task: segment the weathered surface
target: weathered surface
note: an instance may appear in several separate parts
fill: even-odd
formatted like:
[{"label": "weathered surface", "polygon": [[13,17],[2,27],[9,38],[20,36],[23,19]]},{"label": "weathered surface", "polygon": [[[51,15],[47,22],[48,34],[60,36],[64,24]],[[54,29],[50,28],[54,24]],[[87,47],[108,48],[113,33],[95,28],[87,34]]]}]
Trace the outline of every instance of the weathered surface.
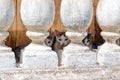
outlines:
[{"label": "weathered surface", "polygon": [[[33,44],[31,44],[25,48],[25,52],[22,54],[24,55],[23,60],[24,67],[25,69],[38,68],[44,69],[47,68],[56,68],[57,66],[58,59],[57,58],[57,54],[50,49],[50,48],[43,45]],[[71,44],[65,48],[63,54],[63,58],[62,63],[65,65],[62,67],[74,67],[91,66],[96,65],[96,53],[94,52],[89,51],[89,49],[87,47],[81,46],[75,44]],[[4,69],[15,68],[15,62],[14,55],[10,48],[2,47],[1,46],[0,53],[1,51],[0,57],[1,55],[0,60],[0,70]],[[76,48],[73,47],[76,46]],[[1,54],[4,53],[6,54]]]},{"label": "weathered surface", "polygon": [[61,9],[61,17],[64,24],[67,28],[68,29],[69,29],[73,30],[78,31],[82,29],[85,31],[85,30],[88,26],[90,23],[92,16],[92,0],[62,0]]},{"label": "weathered surface", "polygon": [[21,16],[23,21],[27,28],[28,29],[32,31],[36,31],[40,32],[38,31],[43,31],[47,32],[53,21],[54,13],[55,15],[54,10],[54,0],[28,0],[30,1],[26,0],[22,0],[21,9]]},{"label": "weathered surface", "polygon": [[[120,62],[120,47],[115,44],[111,43],[113,44],[107,42],[101,46],[97,52],[93,52],[88,49],[88,47],[83,46],[79,44],[74,44],[72,43],[68,46],[64,48],[63,56],[63,60],[62,61],[64,64],[64,66],[60,68],[57,67],[57,58],[56,53],[52,51],[49,47],[43,46],[45,45],[33,44],[33,43],[26,47],[25,49],[23,61],[24,67],[23,69],[18,69],[15,67],[15,63],[14,54],[12,53],[10,48],[6,47],[0,46],[0,79],[3,80],[27,80],[25,79],[30,80],[119,80],[120,73],[120,66],[119,68]],[[45,36],[47,34],[37,33],[32,34],[28,32],[29,35],[39,37],[44,35]],[[80,34],[76,33],[70,34],[68,31],[67,35],[70,36],[77,36],[81,36]],[[119,34],[108,33],[109,36],[114,35],[114,36]],[[99,63],[99,65],[95,64],[98,63]],[[101,66],[102,64],[103,66],[102,68]],[[107,66],[108,67],[103,67],[105,66]]]},{"label": "weathered surface", "polygon": [[108,28],[112,26],[112,27],[116,28],[120,26],[120,17],[117,16],[120,16],[119,12],[120,14],[120,8],[119,10],[120,4],[119,6],[120,1],[118,0],[113,0],[115,1],[111,0],[99,0],[97,11],[97,16],[98,14],[97,18],[98,16],[98,21],[101,26],[104,26]]},{"label": "weathered surface", "polygon": [[112,44],[108,42],[105,42],[100,48],[98,51],[98,61],[100,65],[110,65],[108,66],[113,65],[120,65],[120,47],[117,45],[113,43]]},{"label": "weathered surface", "polygon": [[[54,15],[54,0],[22,0],[21,13],[22,17],[21,15],[23,21],[26,26],[27,24],[27,28],[32,31],[41,31],[44,29],[46,32],[52,23]],[[68,29],[73,29],[77,31],[79,29],[81,30],[82,28],[86,29],[90,23],[90,21],[92,17],[92,0],[62,0],[61,9],[61,13],[62,23],[63,21],[64,25],[68,27]],[[97,15],[98,21],[101,26],[108,26],[110,29],[110,26],[112,26],[118,29],[120,29],[119,26],[120,24],[120,17],[118,17],[120,12],[119,6],[120,1],[118,0],[99,0],[99,2],[97,10]],[[14,15],[14,6],[12,1],[10,0],[0,0],[0,30],[2,30],[6,31],[10,25],[13,19]],[[118,27],[116,27],[117,25]],[[112,17],[109,17],[110,16]]]},{"label": "weathered surface", "polygon": [[[101,65],[109,65],[107,66],[116,65],[120,65],[120,47],[114,44],[108,43],[104,43],[97,52],[93,52],[88,49],[88,47],[81,46],[76,44],[71,44],[65,48],[63,54],[63,58],[62,62],[64,65],[63,67],[71,68],[72,67],[76,68],[81,67],[96,66],[98,62]],[[54,52],[48,47],[41,45],[33,44],[31,44],[25,48],[25,52],[23,53],[24,55],[23,59],[24,69],[30,69],[39,68],[43,69],[48,68],[56,68],[57,66],[57,56],[55,52]],[[10,48],[2,47],[1,46],[0,53],[0,70],[13,69],[15,68],[15,63],[14,54],[12,53]]]},{"label": "weathered surface", "polygon": [[72,68],[66,69],[62,68],[54,69],[47,69],[43,70],[37,69],[32,69],[28,70],[24,69],[18,69],[5,71],[1,71],[0,74],[0,79],[3,80],[9,80],[7,79],[12,80],[118,80],[120,79],[119,75],[120,77],[120,67],[118,66],[114,67],[116,66],[111,66],[113,67],[95,67],[79,68],[74,68],[70,69]]},{"label": "weathered surface", "polygon": [[64,54],[63,59],[63,64],[64,64],[68,67],[76,67],[91,66],[96,65],[97,61],[97,57],[95,56],[98,55],[94,52],[90,51],[88,47],[83,46],[75,44],[71,44],[65,48],[64,49],[63,56]]},{"label": "weathered surface", "polygon": [[7,30],[12,22],[14,17],[14,6],[13,1],[9,0],[0,0],[0,31],[7,31]]},{"label": "weathered surface", "polygon": [[[54,0],[26,0],[22,0],[21,9],[21,15],[23,22],[28,29],[32,31],[47,31],[48,29],[51,25],[53,21],[55,13],[54,6]],[[61,9],[61,16],[62,22],[63,22],[65,26],[70,26],[76,30],[76,26],[77,28],[81,26],[84,28],[90,23],[92,10],[92,4],[91,0],[62,0]],[[6,31],[12,22],[14,17],[14,6],[12,1],[10,0],[0,0],[0,30],[5,31]]]}]

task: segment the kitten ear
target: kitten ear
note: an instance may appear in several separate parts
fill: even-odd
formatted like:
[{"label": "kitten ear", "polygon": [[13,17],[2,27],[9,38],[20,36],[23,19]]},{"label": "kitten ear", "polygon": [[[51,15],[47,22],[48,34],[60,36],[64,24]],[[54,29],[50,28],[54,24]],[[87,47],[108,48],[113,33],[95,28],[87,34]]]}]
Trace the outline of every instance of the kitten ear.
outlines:
[{"label": "kitten ear", "polygon": [[55,33],[57,35],[61,34],[60,33],[56,28]]},{"label": "kitten ear", "polygon": [[66,34],[66,33],[67,32],[62,33],[65,34],[63,35],[67,37]]},{"label": "kitten ear", "polygon": [[55,31],[56,33],[60,33],[59,32],[56,28]]}]

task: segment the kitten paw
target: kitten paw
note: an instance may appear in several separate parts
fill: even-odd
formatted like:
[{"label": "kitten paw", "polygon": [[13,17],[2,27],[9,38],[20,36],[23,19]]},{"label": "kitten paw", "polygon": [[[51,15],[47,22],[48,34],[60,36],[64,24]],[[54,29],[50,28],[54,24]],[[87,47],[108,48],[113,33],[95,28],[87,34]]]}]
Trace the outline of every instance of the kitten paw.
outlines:
[{"label": "kitten paw", "polygon": [[23,68],[24,67],[22,63],[16,63],[16,67],[19,68]]},{"label": "kitten paw", "polygon": [[65,65],[64,64],[60,64],[57,66],[61,67]]}]

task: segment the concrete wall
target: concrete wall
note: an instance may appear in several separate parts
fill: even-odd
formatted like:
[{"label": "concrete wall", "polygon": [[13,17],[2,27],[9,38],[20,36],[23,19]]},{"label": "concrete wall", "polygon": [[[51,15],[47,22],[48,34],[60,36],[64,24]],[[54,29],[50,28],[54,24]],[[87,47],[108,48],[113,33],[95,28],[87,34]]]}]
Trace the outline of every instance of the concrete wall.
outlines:
[{"label": "concrete wall", "polygon": [[62,6],[61,11],[62,19],[64,24],[69,27],[70,26],[79,27],[77,26],[81,27],[85,27],[88,26],[88,25],[90,22],[92,14],[92,0],[62,0]]},{"label": "concrete wall", "polygon": [[[35,26],[30,30],[35,29],[34,27],[38,28],[37,29],[45,28],[47,32],[47,30],[50,26],[51,25],[54,18],[54,0],[22,0],[21,12],[22,18],[23,21],[25,25],[29,26],[28,29],[31,26]],[[61,13],[61,17],[63,22],[65,26],[74,28],[77,31],[80,26],[80,30],[82,28],[86,28],[89,24],[91,19],[92,13],[92,0],[62,0]],[[120,11],[120,4],[119,6],[120,1],[118,0],[100,0],[98,7],[97,14],[98,20],[100,24],[100,25],[105,26],[120,26],[120,19],[119,15]],[[14,13],[14,9],[12,0],[0,0],[0,30],[7,30],[7,29],[10,25],[13,19]]]},{"label": "concrete wall", "polygon": [[[54,0],[28,0],[30,1],[26,0],[22,0],[22,1],[21,11],[22,19],[25,25],[29,26],[28,29],[30,26],[34,26],[36,27],[40,26],[41,28],[48,27],[45,29],[48,29],[52,23],[54,16]],[[82,26],[86,25],[85,26],[89,24],[91,16],[92,10],[91,0],[62,0],[61,15],[62,20],[64,24],[64,25],[69,26]],[[13,3],[11,0],[0,0],[1,4],[0,2],[0,26],[3,30],[3,27],[7,27],[8,29],[8,25],[9,27],[13,19],[14,14],[14,10]]]},{"label": "concrete wall", "polygon": [[10,0],[0,0],[0,31],[2,31],[7,30],[11,23],[13,19],[14,12],[13,8],[14,6],[12,1]]},{"label": "concrete wall", "polygon": [[120,0],[99,0],[98,8],[97,12],[99,24],[103,26],[120,26],[120,4],[119,6]]},{"label": "concrete wall", "polygon": [[22,4],[21,11],[22,18],[25,25],[34,26],[39,26],[44,27],[45,26],[49,27],[52,23],[54,15],[54,0],[28,0],[30,1],[26,0],[22,0]]}]

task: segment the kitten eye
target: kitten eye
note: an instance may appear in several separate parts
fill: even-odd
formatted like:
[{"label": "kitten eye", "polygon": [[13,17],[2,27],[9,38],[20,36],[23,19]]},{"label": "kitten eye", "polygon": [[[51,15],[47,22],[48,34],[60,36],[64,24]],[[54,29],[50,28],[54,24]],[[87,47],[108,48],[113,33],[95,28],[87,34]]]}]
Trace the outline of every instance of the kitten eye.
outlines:
[{"label": "kitten eye", "polygon": [[47,43],[52,43],[50,41]]},{"label": "kitten eye", "polygon": [[62,39],[59,39],[60,42]]},{"label": "kitten eye", "polygon": [[65,39],[66,42],[68,39]]},{"label": "kitten eye", "polygon": [[87,42],[90,42],[91,40],[89,38]]}]

